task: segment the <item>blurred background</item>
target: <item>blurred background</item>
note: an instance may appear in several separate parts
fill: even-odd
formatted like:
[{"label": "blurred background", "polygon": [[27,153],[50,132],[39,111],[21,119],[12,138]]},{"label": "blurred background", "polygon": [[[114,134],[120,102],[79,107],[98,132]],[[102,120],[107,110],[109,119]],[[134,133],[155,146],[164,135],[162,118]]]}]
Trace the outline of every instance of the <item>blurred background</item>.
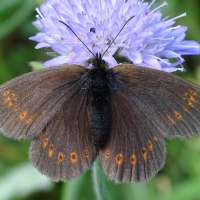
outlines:
[{"label": "blurred background", "polygon": [[[15,141],[0,135],[0,200],[38,200],[42,199],[57,200],[92,200],[96,199],[94,191],[91,170],[88,171],[83,175],[73,181],[65,183],[54,183],[53,181],[36,171],[28,159],[28,152],[30,141]],[[145,182],[137,184],[133,183],[129,184],[116,184],[105,177],[106,191],[110,200],[173,200],[177,199],[186,200],[200,200],[200,136],[195,137],[185,141],[175,140],[166,140],[167,150],[167,157],[165,166],[155,177]],[[51,58],[45,54],[45,49],[35,50],[36,42],[27,39],[36,34],[38,30],[31,24],[35,19],[35,7],[39,7],[44,0],[0,0],[0,84],[1,84],[15,77],[30,71],[29,62],[34,61],[39,61],[43,62]],[[188,27],[186,40],[194,40],[200,43],[200,0],[167,0],[168,6],[162,7],[163,18],[170,14],[170,19],[187,11],[187,16],[176,20],[176,25],[183,25]],[[182,73],[178,72],[177,74],[195,82],[200,84],[200,56],[184,56],[185,61],[184,66],[188,72]],[[160,5],[165,1],[161,0],[156,0],[156,6]]]}]

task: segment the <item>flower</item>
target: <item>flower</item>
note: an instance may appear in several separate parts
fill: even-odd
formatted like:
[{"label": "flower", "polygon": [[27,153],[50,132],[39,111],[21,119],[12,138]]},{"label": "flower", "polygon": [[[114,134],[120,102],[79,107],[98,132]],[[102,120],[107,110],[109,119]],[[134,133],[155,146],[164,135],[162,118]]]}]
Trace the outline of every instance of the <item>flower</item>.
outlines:
[{"label": "flower", "polygon": [[[126,25],[104,56],[103,59],[112,67],[118,64],[115,57],[116,55],[127,58],[133,64],[165,71],[170,72],[178,70],[184,71],[182,64],[185,60],[180,56],[191,54],[200,54],[200,46],[197,42],[184,40],[187,27],[183,26],[177,26],[173,27],[175,20],[180,17],[186,16],[186,13],[172,19],[166,17],[162,20],[162,14],[160,8],[168,4],[165,2],[158,7],[155,7],[155,0],[150,3],[146,3],[142,0],[128,0],[127,2],[123,0],[47,0],[47,2],[42,4],[40,8],[36,8],[37,14],[37,20],[33,23],[42,30],[30,39],[38,42],[36,49],[44,47],[50,47],[60,55],[42,64],[47,67],[63,64],[78,64],[89,67],[88,60],[94,58],[93,54],[99,53],[103,54],[109,45],[129,18],[135,16]],[[71,29],[72,29],[91,51],[88,50],[67,26],[59,21],[67,23]],[[174,63],[170,63],[170,58],[175,58],[178,60]],[[179,64],[180,68],[176,68]]]}]

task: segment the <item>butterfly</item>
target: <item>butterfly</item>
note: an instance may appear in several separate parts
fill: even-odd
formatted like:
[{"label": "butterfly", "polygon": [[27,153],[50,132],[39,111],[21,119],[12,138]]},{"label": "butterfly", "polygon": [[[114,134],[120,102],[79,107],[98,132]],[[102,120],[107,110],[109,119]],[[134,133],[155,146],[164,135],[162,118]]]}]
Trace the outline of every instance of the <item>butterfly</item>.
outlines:
[{"label": "butterfly", "polygon": [[171,74],[153,69],[127,64],[118,65],[113,68],[109,69],[104,60],[99,57],[93,61],[93,67],[89,69],[79,65],[66,65],[34,71],[15,78],[5,83],[0,86],[0,129],[3,134],[14,139],[32,139],[29,154],[33,165],[42,173],[57,181],[64,181],[72,179],[86,171],[92,164],[98,156],[105,172],[110,178],[118,182],[143,181],[153,176],[164,166],[166,154],[164,138],[187,138],[196,135],[200,130],[200,87],[192,82]]},{"label": "butterfly", "polygon": [[182,78],[162,71],[128,64],[121,64],[109,69],[101,54],[96,54],[91,70],[80,65],[65,65],[37,70],[15,78],[5,83],[0,86],[0,130],[4,135],[16,139],[32,139],[29,153],[29,157],[35,167],[42,173],[57,181],[64,181],[72,179],[86,171],[98,157],[107,176],[117,182],[141,182],[155,175],[165,165],[166,151],[164,138],[186,138],[196,135],[200,132],[200,86]]}]

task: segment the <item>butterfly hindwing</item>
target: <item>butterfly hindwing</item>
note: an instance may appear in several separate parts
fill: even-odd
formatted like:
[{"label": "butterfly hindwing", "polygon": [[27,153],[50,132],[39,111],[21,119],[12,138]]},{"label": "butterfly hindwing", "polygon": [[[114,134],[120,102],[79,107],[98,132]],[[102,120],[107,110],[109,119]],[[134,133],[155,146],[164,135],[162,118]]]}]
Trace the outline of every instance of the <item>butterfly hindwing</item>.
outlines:
[{"label": "butterfly hindwing", "polygon": [[112,91],[111,98],[111,113],[112,119],[109,138],[104,147],[99,153],[101,163],[103,168],[105,172],[109,177],[117,182],[132,182],[130,181],[139,182],[145,180],[149,178],[155,174],[164,166],[166,150],[165,149],[164,139],[160,136],[159,136],[155,126],[149,121],[144,121],[145,115],[140,113],[140,111],[131,100],[127,98],[123,91]]},{"label": "butterfly hindwing", "polygon": [[10,137],[17,138],[28,138],[33,137],[39,134],[42,130],[46,124],[69,98],[76,93],[79,88],[85,83],[87,74],[87,70],[83,67],[78,65],[66,65],[56,67],[43,69],[28,73],[13,79],[5,83],[0,86],[0,128],[1,132]]},{"label": "butterfly hindwing", "polygon": [[32,140],[30,149],[29,153],[30,155],[30,159],[34,165],[41,173],[46,175],[50,177],[56,181],[63,180],[68,180],[72,179],[86,171],[94,161],[97,155],[97,150],[92,142],[89,124],[88,105],[88,91],[85,89],[81,89],[68,100],[65,103],[61,108],[49,122],[39,136]]}]

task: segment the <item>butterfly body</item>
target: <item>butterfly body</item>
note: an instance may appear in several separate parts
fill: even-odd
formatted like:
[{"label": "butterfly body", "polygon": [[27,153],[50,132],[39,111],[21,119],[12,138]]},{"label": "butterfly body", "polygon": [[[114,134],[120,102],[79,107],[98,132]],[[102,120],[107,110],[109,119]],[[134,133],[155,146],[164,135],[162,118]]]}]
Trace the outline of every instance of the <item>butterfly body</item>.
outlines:
[{"label": "butterfly body", "polygon": [[111,114],[110,107],[110,97],[109,78],[109,74],[108,72],[109,70],[106,64],[103,60],[95,60],[95,61],[89,75],[89,79],[91,80],[90,91],[90,97],[91,95],[90,102],[90,125],[93,143],[94,143],[97,149],[102,148],[106,142],[109,132]]},{"label": "butterfly body", "polygon": [[86,171],[92,164],[98,156],[105,172],[110,178],[118,182],[141,182],[153,176],[164,166],[166,154],[164,138],[187,138],[196,135],[200,132],[200,87],[192,82],[165,72],[127,64],[119,65],[109,69],[103,60],[98,60],[90,70],[80,65],[66,65],[43,69],[28,73],[0,85],[0,130],[4,135],[17,139],[26,138],[32,140],[29,155],[34,166],[42,173],[57,181],[64,181],[72,179]]}]

